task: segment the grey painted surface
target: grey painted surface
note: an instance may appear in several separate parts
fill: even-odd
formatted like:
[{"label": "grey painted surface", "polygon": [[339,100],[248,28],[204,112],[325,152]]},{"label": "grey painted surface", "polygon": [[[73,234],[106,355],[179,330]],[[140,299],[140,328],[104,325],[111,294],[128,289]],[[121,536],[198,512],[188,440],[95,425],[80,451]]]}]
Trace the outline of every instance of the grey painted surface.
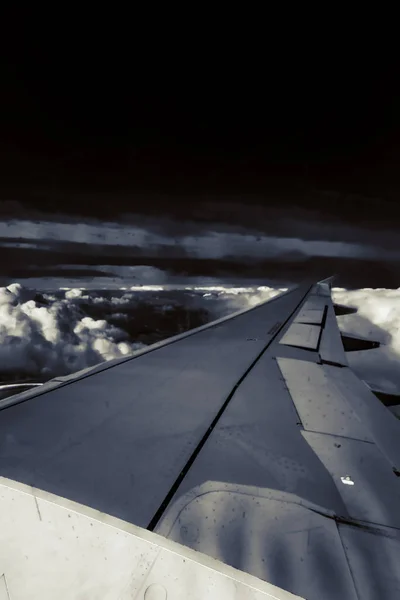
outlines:
[{"label": "grey painted surface", "polygon": [[1,534],[0,557],[0,600],[224,600],[295,600],[294,596],[252,576],[148,531],[50,494],[0,478],[0,530]]},{"label": "grey painted surface", "polygon": [[343,346],[341,335],[338,326],[332,303],[329,303],[327,310],[325,326],[323,330],[319,348],[319,353],[322,360],[335,363],[344,366],[348,366],[348,362],[346,356]]},{"label": "grey painted surface", "polygon": [[311,295],[313,295],[318,296],[326,298],[331,298],[331,289],[329,283],[321,282],[319,282],[312,286]]},{"label": "grey painted surface", "polygon": [[364,425],[335,384],[335,379],[330,376],[331,371],[327,371],[323,365],[312,363],[307,361],[283,358],[277,358],[278,364],[302,423],[303,427],[307,430],[359,439],[366,441],[372,441],[371,436],[368,432],[368,428]]},{"label": "grey painted surface", "polygon": [[295,317],[293,322],[307,323],[321,325],[323,320],[324,311],[326,303],[325,298],[317,295],[309,294],[306,300],[302,305],[299,311]]},{"label": "grey painted surface", "polygon": [[172,514],[166,516],[164,525],[160,524],[158,531],[169,538],[215,558],[310,600],[356,600],[357,596],[335,521],[317,512],[290,495],[273,493],[268,490],[243,486],[230,486],[213,482],[195,490],[180,502],[180,510],[172,510]]},{"label": "grey painted surface", "polygon": [[71,499],[146,527],[235,385],[270,340],[278,322],[282,323],[295,310],[305,293],[305,289],[298,289],[253,310],[170,344],[79,380],[75,381],[0,412],[0,474]]},{"label": "grey painted surface", "polygon": [[372,438],[381,451],[387,458],[392,467],[396,467],[400,472],[400,422],[393,417],[388,410],[376,397],[366,384],[359,379],[349,368],[338,368],[328,365],[324,365],[324,369],[335,382],[337,388],[357,414],[360,419],[368,429]]},{"label": "grey painted surface", "polygon": [[[351,517],[356,520],[400,528],[400,478],[395,475],[390,464],[375,444],[352,439],[327,435],[304,431],[303,434],[308,443],[330,472]],[[343,478],[349,478],[351,485],[343,482]]]},{"label": "grey painted surface", "polygon": [[[176,493],[156,530],[173,539],[235,565],[307,598],[357,598],[349,557],[359,549],[355,543],[346,550],[335,522],[336,516],[349,522],[355,518],[361,531],[366,521],[399,527],[399,478],[394,474],[390,460],[380,451],[383,447],[393,459],[397,456],[400,439],[400,427],[386,410],[348,368],[319,363],[319,353],[282,344],[294,325],[289,325],[280,337],[273,342],[242,383]],[[331,301],[323,289],[321,299],[328,307],[324,332],[327,337],[323,349],[324,359],[346,362]],[[322,521],[314,531],[330,531],[330,535],[318,541],[313,537],[314,527],[304,527],[308,517],[297,514],[297,529],[291,526],[291,510],[282,500],[287,493],[317,505],[313,510]],[[379,578],[369,589],[385,590],[384,598],[397,598],[397,575],[383,571],[383,565]],[[371,573],[377,577],[377,570],[368,571],[369,557],[354,557],[352,564],[358,564],[355,578],[364,582],[356,588],[366,590]],[[235,492],[242,494],[245,486],[253,486],[253,498],[241,515],[232,498]],[[311,566],[296,563],[302,555],[301,547],[306,547]],[[382,533],[382,541],[377,540],[376,553],[381,543],[384,552],[390,552],[392,547]],[[398,551],[397,547],[388,564],[394,570]],[[291,567],[278,563],[275,556],[285,556]],[[204,497],[206,488],[212,488],[215,501]],[[341,523],[342,531],[353,530],[353,525]],[[335,575],[335,561],[342,565],[340,575]],[[261,511],[258,495],[263,495],[265,500]],[[299,546],[293,543],[294,532],[298,536]],[[283,367],[283,374],[279,371],[277,362]],[[331,342],[329,336],[333,331],[335,336]],[[219,503],[226,507],[218,510]],[[388,436],[384,436],[386,423]],[[369,537],[365,544],[373,543]]]},{"label": "grey painted surface", "polygon": [[338,528],[353,577],[359,598],[363,600],[392,600],[400,598],[400,531],[383,527],[363,528],[339,524]]},{"label": "grey painted surface", "polygon": [[[146,528],[156,513],[160,519],[155,529],[164,536],[220,560],[260,579],[264,579],[309,599],[398,598],[399,479],[392,468],[400,469],[400,424],[349,368],[320,363],[325,355],[343,360],[328,281],[315,285],[306,299],[303,287],[245,313],[156,346],[131,358],[102,365],[34,393],[18,395],[21,402],[0,411],[0,475],[34,486],[46,491],[34,491],[37,498],[50,492],[82,504],[75,511],[81,515],[98,508],[98,521],[114,526],[115,516]],[[47,546],[37,557],[39,566],[53,564],[57,578],[64,568],[54,559],[66,543],[65,524],[59,514],[45,535]],[[203,597],[207,593],[206,574],[196,571],[196,559],[174,590],[196,590],[195,581]],[[171,583],[181,577],[183,565],[163,556],[161,570]],[[318,310],[327,305],[326,321],[312,312],[303,315],[321,324],[292,323],[302,311]],[[18,573],[23,573],[23,566],[0,551],[0,557]],[[307,335],[318,330],[319,347],[306,347]],[[301,348],[280,343],[294,334],[300,341]],[[32,544],[39,532],[31,522],[26,528]],[[157,597],[163,590],[154,586],[147,595]],[[241,588],[242,598],[253,598],[251,590]],[[54,510],[65,501],[51,497]],[[8,505],[0,511],[7,526]],[[123,597],[116,586],[109,598]],[[199,564],[204,564],[205,554],[197,554]],[[140,529],[144,538],[153,533]],[[105,536],[104,545],[115,543]],[[12,545],[12,527],[7,527]]]},{"label": "grey painted surface", "polygon": [[301,347],[307,349],[317,350],[318,342],[321,330],[320,326],[301,323],[292,323],[279,342],[282,344]]},{"label": "grey painted surface", "polygon": [[339,514],[346,514],[346,509],[334,484],[331,477],[321,462],[302,437],[297,414],[292,400],[284,382],[271,347],[271,353],[267,351],[261,358],[237,390],[228,406],[178,490],[175,499],[192,488],[208,481],[220,481],[235,484],[255,486],[262,488],[279,490],[293,493],[307,500],[334,510]]}]

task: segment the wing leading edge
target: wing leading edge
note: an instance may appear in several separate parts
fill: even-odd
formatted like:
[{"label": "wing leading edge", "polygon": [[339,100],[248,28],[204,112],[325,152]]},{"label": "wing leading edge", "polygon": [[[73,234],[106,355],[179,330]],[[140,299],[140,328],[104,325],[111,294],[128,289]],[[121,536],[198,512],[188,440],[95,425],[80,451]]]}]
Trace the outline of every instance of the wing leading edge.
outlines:
[{"label": "wing leading edge", "polygon": [[[0,468],[7,505],[32,493],[48,512],[48,501],[64,510],[68,504],[82,529],[90,517],[105,545],[116,548],[100,525],[108,522],[141,540],[144,534],[159,550],[168,543],[183,556],[190,549],[210,558],[214,574],[233,567],[231,574],[246,573],[254,579],[238,583],[256,587],[262,594],[272,593],[263,581],[278,587],[273,594],[288,592],[307,598],[395,598],[400,588],[396,565],[400,558],[400,521],[397,508],[400,504],[400,424],[348,367],[331,297],[330,279],[311,286],[297,288],[258,306],[149,348],[146,352],[59,380],[4,401],[0,413]],[[138,599],[154,574],[165,588],[156,560],[152,571],[150,554],[141,571],[140,586],[135,569],[127,566],[122,576],[134,578]],[[19,558],[16,552],[0,555],[0,569],[16,598]],[[66,535],[65,521],[54,514],[46,526],[44,554],[55,545],[47,528],[51,520],[60,547]],[[30,530],[45,529],[43,517],[33,526],[30,518],[18,534],[25,539]],[[122,597],[120,587],[109,585],[109,598]],[[8,526],[8,543],[19,536]],[[84,561],[87,585],[92,581],[88,565]],[[89,564],[95,568],[98,558],[95,551]],[[81,530],[77,539],[93,539]],[[187,573],[174,566],[185,581]],[[192,598],[202,597],[199,588]]]}]

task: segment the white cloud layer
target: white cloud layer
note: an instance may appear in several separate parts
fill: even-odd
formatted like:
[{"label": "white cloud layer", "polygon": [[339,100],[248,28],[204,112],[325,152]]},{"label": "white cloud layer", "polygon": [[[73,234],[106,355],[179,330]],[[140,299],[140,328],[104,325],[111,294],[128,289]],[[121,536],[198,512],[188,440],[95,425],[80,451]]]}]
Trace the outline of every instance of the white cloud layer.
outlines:
[{"label": "white cloud layer", "polygon": [[367,351],[348,353],[349,364],[359,376],[389,392],[400,391],[400,289],[368,288],[350,291],[338,288],[333,291],[333,299],[339,303],[357,307],[358,311],[355,315],[339,316],[339,323],[342,330],[382,342],[380,348]]},{"label": "white cloud layer", "polygon": [[61,300],[50,296],[44,296],[45,303],[34,301],[35,293],[24,288],[19,284],[12,284],[6,288],[0,288],[0,378],[6,374],[18,374],[21,378],[25,376],[47,379],[57,375],[68,374],[103,361],[124,356],[143,346],[129,341],[123,331],[111,325],[105,320],[95,320],[83,314],[78,301],[83,293],[79,290],[69,290]]},{"label": "white cloud layer", "polygon": [[[86,315],[81,307],[84,302],[106,308],[112,304],[122,322],[127,316],[124,311],[129,309],[131,315],[135,309],[138,290],[150,290],[156,293],[162,290],[162,286],[149,285],[143,288],[133,288],[118,296],[103,298],[94,297],[80,289],[67,290],[57,296],[45,293],[41,298],[35,295],[35,291],[23,288],[20,284],[13,284],[5,288],[0,288],[0,380],[10,373],[45,379],[79,370],[105,360],[124,356],[144,346],[129,337],[126,333],[103,319],[94,319]],[[400,390],[400,289],[363,289],[352,291],[336,288],[333,292],[333,299],[339,303],[358,307],[358,314],[339,317],[339,325],[343,330],[381,341],[380,349],[348,353],[349,363],[360,377],[388,391]],[[186,289],[192,290],[198,298],[193,306],[200,306],[209,310],[211,320],[243,308],[252,306],[275,296],[286,289],[263,286],[227,287],[216,283],[212,285],[187,285]],[[161,295],[156,302],[163,302]],[[164,309],[168,310],[168,300]]]}]

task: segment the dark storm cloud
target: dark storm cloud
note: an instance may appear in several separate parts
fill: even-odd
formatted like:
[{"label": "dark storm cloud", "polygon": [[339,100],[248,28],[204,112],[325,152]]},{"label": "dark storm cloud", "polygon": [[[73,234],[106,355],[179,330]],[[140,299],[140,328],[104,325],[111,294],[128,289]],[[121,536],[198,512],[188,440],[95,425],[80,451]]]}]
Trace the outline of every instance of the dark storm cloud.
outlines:
[{"label": "dark storm cloud", "polygon": [[57,223],[89,225],[100,228],[108,224],[130,225],[134,229],[140,228],[167,238],[201,235],[207,232],[244,233],[315,240],[338,241],[377,245],[387,249],[396,248],[399,225],[397,203],[389,203],[383,199],[334,191],[313,189],[293,195],[284,195],[282,191],[261,196],[252,194],[222,195],[217,196],[192,194],[180,196],[111,193],[107,194],[74,192],[61,194],[50,193],[48,199],[33,203],[8,200],[0,203],[0,220],[16,219],[38,224],[42,221]]},{"label": "dark storm cloud", "polygon": [[189,255],[194,257],[219,258],[230,256],[247,256],[255,258],[279,255],[286,252],[298,252],[307,255],[372,257],[378,253],[377,245],[384,250],[382,258],[394,258],[398,253],[394,231],[377,231],[374,236],[368,231],[335,223],[312,220],[311,215],[291,214],[285,218],[277,213],[270,215],[266,225],[259,220],[250,229],[242,224],[235,226],[225,223],[208,223],[207,229],[194,222],[176,224],[166,219],[145,221],[130,214],[131,222],[127,219],[111,222],[101,222],[97,220],[81,221],[77,220],[55,221],[23,219],[0,221],[0,237],[6,246],[36,243],[57,248],[57,244],[77,244],[76,249],[85,254],[92,253],[88,246],[104,255],[103,246],[109,255],[118,253],[118,247],[127,249],[130,253],[138,254],[143,251],[171,256]]},{"label": "dark storm cloud", "polygon": [[172,256],[171,248],[155,249],[152,253],[145,249],[110,246],[97,246],[55,242],[51,250],[16,248],[3,249],[6,258],[2,270],[3,281],[29,277],[65,278],[72,277],[79,278],[84,282],[91,277],[104,277],[115,278],[124,286],[124,280],[140,283],[147,282],[148,274],[140,268],[147,266],[149,273],[153,267],[152,283],[164,283],[170,278],[178,277],[183,282],[186,277],[211,277],[222,280],[245,280],[254,281],[299,282],[306,279],[315,281],[331,273],[339,273],[338,284],[349,288],[364,287],[397,287],[400,275],[400,261],[344,257],[306,256],[299,252],[287,252],[269,259],[261,258],[255,260],[248,257],[227,256],[223,259],[194,257],[186,254],[180,247]]},{"label": "dark storm cloud", "polygon": [[[152,272],[152,282],[156,283],[155,272],[163,283],[170,277],[208,277],[237,280],[241,278],[262,281],[296,282],[308,278],[324,278],[328,272],[341,273],[340,284],[352,287],[371,285],[394,287],[398,285],[400,253],[396,231],[382,227],[373,231],[361,221],[356,225],[323,218],[320,212],[296,208],[289,212],[277,207],[245,206],[230,202],[216,206],[211,203],[207,212],[193,215],[191,220],[174,220],[170,217],[128,213],[114,221],[80,220],[72,215],[53,215],[52,219],[39,212],[0,221],[0,246],[3,262],[2,281],[42,275],[46,277],[112,278],[117,282],[123,277],[139,282],[143,272],[136,268],[145,266],[158,270]],[[12,202],[7,209],[12,212],[15,208]]]},{"label": "dark storm cloud", "polygon": [[[19,268],[13,268],[11,277],[16,280],[23,279],[27,277],[32,278],[37,278],[46,277],[46,279],[63,277],[66,278],[80,277],[84,280],[89,280],[95,277],[107,277],[111,278],[116,275],[111,270],[107,271],[100,269],[91,269],[87,267],[78,270],[75,268],[65,268],[65,264],[61,267],[57,265],[53,267],[29,266],[26,268],[21,267]],[[5,278],[7,274],[4,274],[0,280]]]},{"label": "dark storm cloud", "polygon": [[32,193],[32,198],[23,200],[15,193],[10,197],[0,197],[0,218],[13,218],[64,222],[97,220],[102,221],[119,221],[156,230],[162,230],[171,234],[194,231],[215,227],[231,226],[268,232],[276,228],[276,233],[284,235],[303,226],[307,236],[308,225],[332,225],[334,230],[342,226],[346,229],[376,229],[377,225],[382,229],[395,228],[400,224],[396,201],[391,201],[382,197],[326,189],[317,187],[284,191],[283,187],[260,194],[249,191],[237,193],[202,194],[193,190],[184,194],[155,194],[139,192],[125,193],[118,190],[103,192],[86,191],[78,188],[67,191],[48,190],[44,189],[38,194]]}]

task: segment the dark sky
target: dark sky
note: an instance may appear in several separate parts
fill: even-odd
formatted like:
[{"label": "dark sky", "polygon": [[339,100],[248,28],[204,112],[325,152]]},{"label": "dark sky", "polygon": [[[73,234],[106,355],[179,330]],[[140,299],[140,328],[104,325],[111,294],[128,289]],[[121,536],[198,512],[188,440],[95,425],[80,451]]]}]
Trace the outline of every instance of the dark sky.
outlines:
[{"label": "dark sky", "polygon": [[[259,32],[247,29],[246,34],[225,24],[212,47],[208,31],[187,29],[184,41],[165,25],[163,38],[150,21],[146,26],[138,19],[112,25],[106,24],[84,23],[76,16],[72,25],[60,18],[24,29],[18,25],[3,56],[0,103],[0,218],[65,221],[69,216],[80,225],[90,219],[114,221],[158,232],[161,237],[151,246],[143,239],[138,246],[120,245],[126,231],[102,246],[101,233],[89,243],[81,227],[78,236],[56,225],[50,242],[35,234],[35,247],[29,247],[31,225],[2,232],[3,278],[22,277],[28,271],[39,274],[46,268],[57,273],[61,264],[87,268],[87,276],[96,265],[146,265],[180,274],[251,277],[262,281],[265,274],[296,280],[311,272],[325,276],[336,270],[346,274],[344,285],[400,286],[400,261],[397,238],[400,233],[400,119],[398,68],[395,53],[365,29],[365,40],[357,39],[351,30],[352,47],[345,46],[342,32],[335,30],[329,39],[323,27],[315,41],[299,26],[297,39],[288,30],[272,39],[273,20]],[[241,256],[241,244],[235,234],[253,235],[252,250]],[[257,252],[257,235],[273,236],[269,252],[268,240]],[[207,246],[207,234],[218,232],[214,251]],[[297,238],[296,244],[281,248],[279,237]],[[196,248],[183,237],[201,236]],[[333,242],[333,246],[313,245],[315,241]],[[335,243],[362,245],[359,250]]]},{"label": "dark sky", "polygon": [[[43,39],[40,31],[33,40],[20,41],[9,48],[2,77],[1,112],[1,192],[3,197],[24,199],[51,209],[57,193],[70,195],[64,210],[92,213],[125,209],[134,210],[189,210],[206,195],[217,199],[230,194],[246,194],[250,201],[263,203],[278,195],[278,203],[318,206],[319,200],[308,193],[316,189],[333,189],[382,199],[389,218],[393,218],[400,183],[398,169],[400,141],[397,75],[389,52],[378,56],[374,48],[368,48],[364,41],[350,55],[336,47],[328,56],[316,45],[307,54],[294,44],[286,53],[272,44],[253,47],[243,37],[225,46],[222,38],[220,52],[207,51],[206,38],[193,54],[183,45],[170,52],[171,43],[154,45],[154,39],[148,39],[147,46],[133,45],[125,30],[102,31],[89,37],[69,35],[67,25],[63,30],[55,29]],[[77,192],[113,194],[113,206],[94,206],[73,195]],[[145,206],[131,194],[146,194],[150,199]],[[351,210],[345,198],[342,205],[330,208]],[[366,199],[362,210],[370,210]]]}]

